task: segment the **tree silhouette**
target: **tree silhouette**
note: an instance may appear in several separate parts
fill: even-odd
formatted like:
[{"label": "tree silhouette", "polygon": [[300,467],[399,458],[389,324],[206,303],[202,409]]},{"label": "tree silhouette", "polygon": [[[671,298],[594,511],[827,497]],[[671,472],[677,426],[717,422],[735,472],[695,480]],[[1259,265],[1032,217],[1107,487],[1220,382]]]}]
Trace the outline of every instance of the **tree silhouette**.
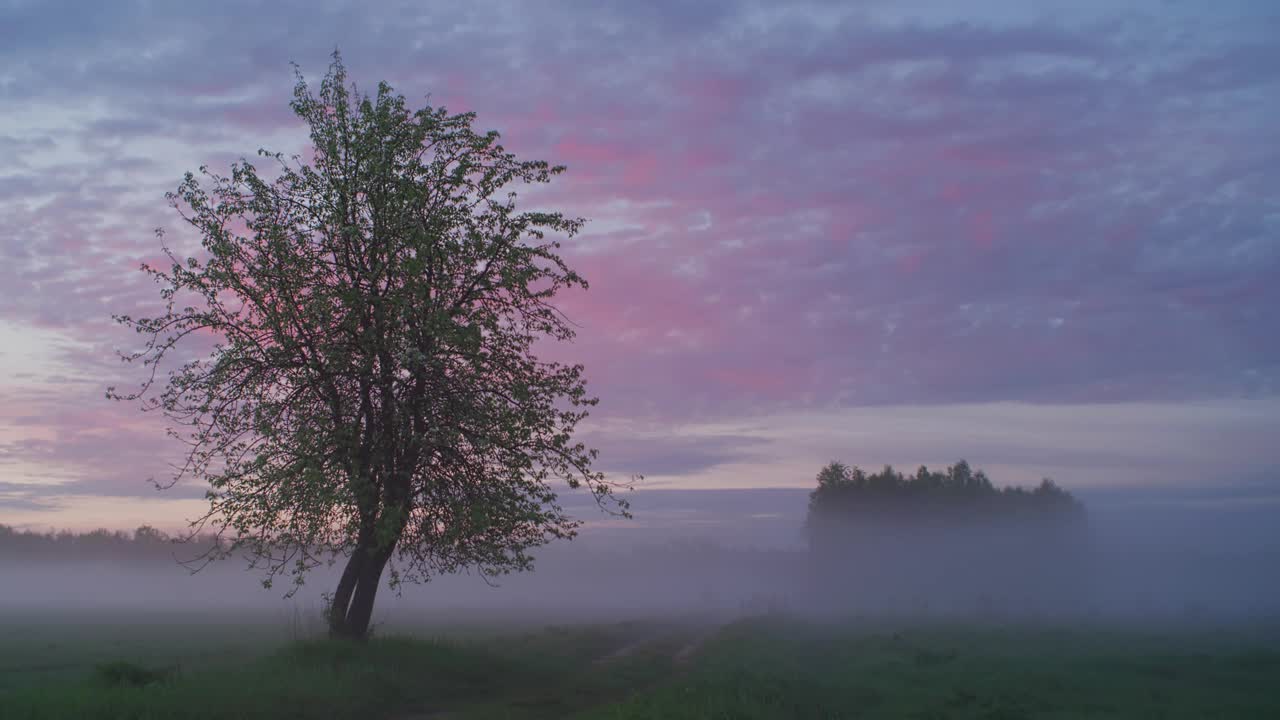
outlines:
[{"label": "tree silhouette", "polygon": [[[201,168],[201,178],[189,173],[169,201],[201,237],[205,258],[180,258],[166,246],[170,268],[142,267],[160,285],[166,311],[151,318],[115,317],[147,338],[144,349],[125,358],[142,361],[149,375],[138,392],[108,396],[136,400],[168,417],[191,450],[173,482],[191,474],[208,480],[210,509],[195,525],[212,527],[228,541],[218,553],[246,552],[270,579],[287,572],[297,582],[319,563],[347,557],[329,612],[331,633],[358,638],[366,633],[384,569],[393,585],[470,567],[487,576],[531,568],[530,548],[575,534],[578,523],[559,508],[551,482],[587,487],[609,511],[627,513],[603,475],[591,468],[597,453],[574,439],[574,429],[596,401],[586,393],[582,366],[544,361],[535,352],[535,343],[572,339],[573,328],[551,302],[562,290],[587,285],[559,256],[557,239],[578,233],[584,221],[553,212],[518,212],[513,185],[546,183],[565,168],[517,158],[500,144],[498,133],[473,131],[474,114],[427,107],[414,111],[383,82],[372,97],[358,94],[337,54],[316,96],[299,75],[291,106],[308,125],[315,157],[309,162],[259,150],[276,175],[269,179],[247,160],[235,163],[228,178]],[[201,336],[216,340],[211,354],[190,361],[178,355]],[[178,365],[157,391],[157,371],[165,361]]]}]

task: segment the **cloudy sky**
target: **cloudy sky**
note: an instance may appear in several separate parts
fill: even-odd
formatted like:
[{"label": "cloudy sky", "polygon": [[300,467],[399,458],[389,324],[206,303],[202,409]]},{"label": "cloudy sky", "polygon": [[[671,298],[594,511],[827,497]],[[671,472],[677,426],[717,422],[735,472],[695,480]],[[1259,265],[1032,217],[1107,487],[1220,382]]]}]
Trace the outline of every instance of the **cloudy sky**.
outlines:
[{"label": "cloudy sky", "polygon": [[154,228],[180,229],[162,194],[202,163],[217,169],[260,148],[301,152],[306,134],[288,108],[294,63],[318,81],[336,45],[361,87],[385,79],[414,102],[478,112],[480,127],[500,129],[510,149],[570,166],[548,199],[593,221],[569,253],[593,288],[562,303],[581,330],[568,355],[584,362],[601,406],[588,431],[609,471],[646,474],[643,489],[806,487],[821,464],[836,457],[859,465],[947,463],[964,456],[1005,483],[1051,475],[1069,487],[1274,487],[1280,448],[1280,102],[1280,6],[1268,0],[1166,1],[755,3],[736,2],[388,3],[278,2],[163,3],[0,0],[0,523],[46,527],[176,525],[200,508],[195,486],[158,493],[147,484],[179,456],[156,420],[103,398],[105,386],[138,379],[113,354],[130,340],[108,316],[158,303],[136,266],[160,251]]}]

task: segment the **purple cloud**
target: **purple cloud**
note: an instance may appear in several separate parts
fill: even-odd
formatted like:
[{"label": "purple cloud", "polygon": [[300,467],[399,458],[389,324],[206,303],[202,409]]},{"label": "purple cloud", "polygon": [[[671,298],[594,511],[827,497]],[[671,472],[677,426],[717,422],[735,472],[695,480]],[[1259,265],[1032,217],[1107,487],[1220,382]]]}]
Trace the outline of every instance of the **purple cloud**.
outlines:
[{"label": "purple cloud", "polygon": [[[127,377],[111,350],[129,342],[109,321],[109,314],[155,308],[156,294],[134,268],[159,254],[152,228],[166,226],[177,243],[189,242],[161,195],[203,161],[219,167],[260,147],[300,152],[305,138],[287,107],[292,60],[318,80],[335,45],[363,88],[385,78],[410,98],[475,111],[519,152],[569,164],[565,183],[530,197],[594,219],[569,251],[593,289],[565,299],[564,309],[582,326],[577,344],[553,352],[584,361],[602,404],[598,438],[610,466],[675,476],[743,462],[758,452],[731,432],[684,436],[672,428],[797,411],[837,411],[869,406],[1025,402],[1069,410],[1083,403],[1172,403],[1273,398],[1280,387],[1280,343],[1269,308],[1280,307],[1280,151],[1273,128],[1280,124],[1280,14],[1263,3],[1180,4],[968,4],[962,17],[946,3],[697,3],[477,3],[449,8],[395,8],[333,3],[224,3],[214,6],[26,2],[0,12],[0,320],[41,350],[40,372],[74,381],[42,380],[37,396],[18,375],[36,362],[24,359],[0,385],[0,395],[14,397],[0,441],[25,468],[58,466],[65,482],[94,482],[103,495],[132,491],[166,453],[153,425],[100,401],[101,387]],[[1274,451],[1258,448],[1252,466],[1276,465]],[[638,439],[622,425],[668,428]]]}]

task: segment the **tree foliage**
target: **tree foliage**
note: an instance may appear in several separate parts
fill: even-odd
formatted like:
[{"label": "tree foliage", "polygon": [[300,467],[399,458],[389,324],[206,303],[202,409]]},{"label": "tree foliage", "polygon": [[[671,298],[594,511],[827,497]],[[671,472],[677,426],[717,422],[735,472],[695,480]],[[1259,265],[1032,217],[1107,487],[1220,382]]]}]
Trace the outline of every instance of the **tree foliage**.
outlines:
[{"label": "tree foliage", "polygon": [[[188,175],[168,199],[202,240],[203,257],[181,258],[166,246],[169,267],[142,266],[160,286],[165,312],[151,317],[116,316],[146,338],[143,350],[125,357],[149,368],[140,391],[111,397],[136,400],[168,417],[190,450],[174,481],[190,474],[208,480],[210,509],[197,524],[213,524],[231,552],[247,552],[270,578],[291,573],[297,583],[319,562],[349,556],[331,615],[334,633],[363,633],[384,566],[394,584],[473,567],[487,577],[531,567],[530,549],[556,538],[572,537],[578,524],[557,505],[554,484],[588,488],[608,510],[627,512],[602,474],[591,468],[596,453],[574,438],[575,428],[596,401],[586,391],[582,367],[540,359],[538,342],[572,340],[573,327],[551,302],[560,292],[588,284],[560,258],[560,239],[577,234],[585,221],[555,212],[517,210],[515,186],[547,183],[566,168],[518,158],[502,146],[497,132],[476,132],[473,113],[450,114],[443,107],[414,110],[384,82],[371,97],[357,92],[337,54],[316,95],[299,74],[291,106],[309,128],[314,155],[309,161],[259,150],[274,176],[241,159],[225,177],[205,169]],[[157,370],[198,337],[216,342],[208,356],[181,359],[161,385]]]}]

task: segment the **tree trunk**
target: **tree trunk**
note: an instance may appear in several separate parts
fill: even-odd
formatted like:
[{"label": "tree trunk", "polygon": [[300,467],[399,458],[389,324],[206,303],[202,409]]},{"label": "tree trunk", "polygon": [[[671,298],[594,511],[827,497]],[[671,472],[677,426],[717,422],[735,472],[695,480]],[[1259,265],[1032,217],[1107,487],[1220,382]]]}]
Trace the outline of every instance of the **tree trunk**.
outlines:
[{"label": "tree trunk", "polygon": [[351,602],[346,615],[344,629],[348,638],[365,639],[368,635],[369,627],[382,573],[391,555],[389,547],[386,551],[377,553],[362,565]]},{"label": "tree trunk", "polygon": [[[402,504],[388,504],[394,511],[384,508],[383,513],[394,512],[389,516],[395,527],[390,528],[394,533],[391,542],[378,543],[377,516],[370,517],[369,522],[362,527],[354,549],[341,578],[333,599],[330,614],[330,636],[361,640],[367,638],[374,605],[382,572],[393,554],[404,526],[404,518],[407,512]],[[408,491],[407,478],[394,489],[401,490],[397,499],[402,503]]]},{"label": "tree trunk", "polygon": [[330,604],[326,610],[330,637],[347,637],[346,621],[353,592],[367,556],[365,548],[357,547],[352,553],[347,562]]},{"label": "tree trunk", "polygon": [[329,633],[332,638],[363,639],[367,636],[375,600],[382,573],[392,554],[394,546],[380,549],[367,545],[358,544],[350,557],[338,584],[329,609]]}]

